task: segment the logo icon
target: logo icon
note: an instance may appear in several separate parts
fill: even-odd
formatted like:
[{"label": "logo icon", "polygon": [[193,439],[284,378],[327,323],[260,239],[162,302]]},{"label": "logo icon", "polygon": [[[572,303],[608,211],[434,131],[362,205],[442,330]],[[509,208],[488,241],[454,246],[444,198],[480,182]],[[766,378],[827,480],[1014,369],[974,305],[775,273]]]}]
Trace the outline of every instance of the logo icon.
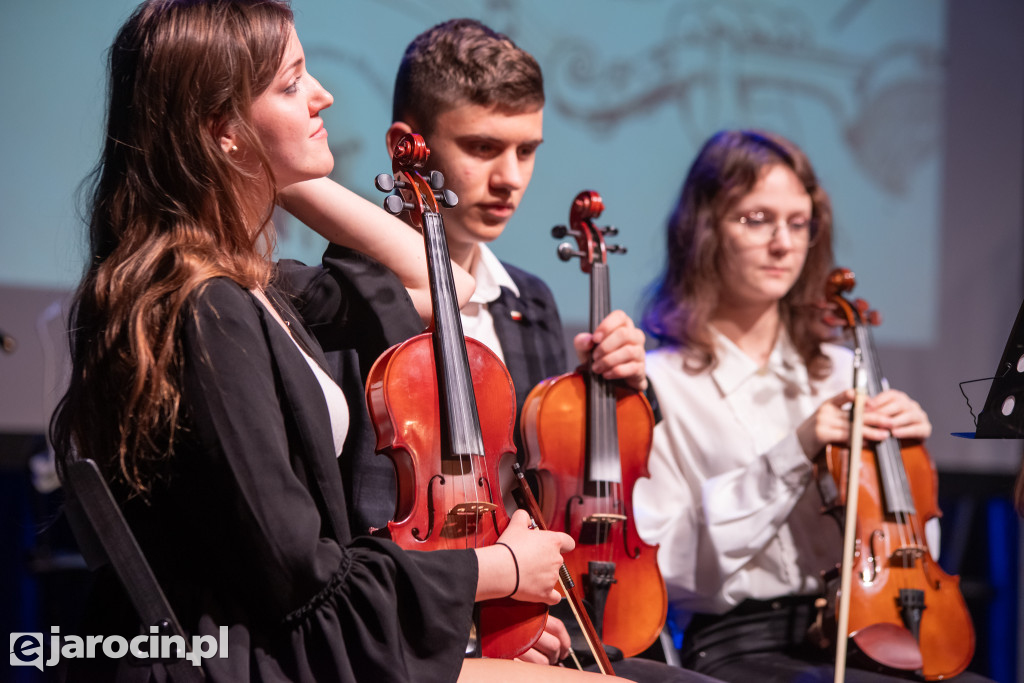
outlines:
[{"label": "logo icon", "polygon": [[43,672],[43,633],[18,633],[10,633],[10,666],[34,666]]}]

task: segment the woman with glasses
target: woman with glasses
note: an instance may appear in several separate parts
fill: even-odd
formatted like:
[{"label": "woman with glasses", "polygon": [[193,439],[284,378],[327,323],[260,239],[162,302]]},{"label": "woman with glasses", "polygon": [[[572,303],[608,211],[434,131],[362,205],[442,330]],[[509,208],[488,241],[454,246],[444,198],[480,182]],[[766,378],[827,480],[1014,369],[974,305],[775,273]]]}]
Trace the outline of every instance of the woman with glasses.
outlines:
[{"label": "woman with glasses", "polygon": [[[812,461],[827,444],[849,441],[849,418],[844,406],[852,400],[852,354],[845,348],[825,342],[821,319],[825,280],[833,264],[831,207],[806,156],[791,141],[766,132],[722,131],[707,141],[690,169],[667,228],[667,265],[652,291],[643,325],[662,346],[647,355],[648,375],[658,395],[663,418],[655,431],[648,478],[638,480],[634,502],[639,530],[649,542],[660,544],[659,563],[669,590],[671,620],[684,631],[682,665],[727,681],[833,680],[828,652],[803,642],[816,614],[814,599],[822,594],[822,573],[841,562],[842,537],[836,521],[822,515],[822,500],[812,479]],[[900,391],[887,390],[866,402],[864,439],[926,439],[932,430],[927,416],[918,404]],[[847,681],[889,680],[879,674],[850,670]]]}]

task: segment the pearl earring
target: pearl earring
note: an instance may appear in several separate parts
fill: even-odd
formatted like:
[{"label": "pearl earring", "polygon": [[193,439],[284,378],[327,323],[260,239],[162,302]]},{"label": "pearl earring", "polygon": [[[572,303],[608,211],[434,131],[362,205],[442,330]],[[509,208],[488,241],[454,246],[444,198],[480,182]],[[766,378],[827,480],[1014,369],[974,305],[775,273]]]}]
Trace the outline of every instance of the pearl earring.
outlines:
[{"label": "pearl earring", "polygon": [[232,154],[236,153],[238,150],[237,146],[236,145],[232,145],[229,150],[229,153]]}]

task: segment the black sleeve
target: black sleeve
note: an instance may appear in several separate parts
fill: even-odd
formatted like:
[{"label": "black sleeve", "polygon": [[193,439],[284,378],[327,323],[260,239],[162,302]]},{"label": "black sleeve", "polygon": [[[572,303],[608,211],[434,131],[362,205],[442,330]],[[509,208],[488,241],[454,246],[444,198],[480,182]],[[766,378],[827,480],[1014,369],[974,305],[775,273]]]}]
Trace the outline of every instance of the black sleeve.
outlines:
[{"label": "black sleeve", "polygon": [[390,347],[424,331],[425,327],[404,286],[393,272],[372,258],[349,248],[330,244],[325,252],[321,267],[307,267],[292,261],[281,261],[278,267],[278,276],[285,288],[291,290],[294,304],[305,322],[326,352],[349,348],[357,350],[364,378],[377,357]]}]

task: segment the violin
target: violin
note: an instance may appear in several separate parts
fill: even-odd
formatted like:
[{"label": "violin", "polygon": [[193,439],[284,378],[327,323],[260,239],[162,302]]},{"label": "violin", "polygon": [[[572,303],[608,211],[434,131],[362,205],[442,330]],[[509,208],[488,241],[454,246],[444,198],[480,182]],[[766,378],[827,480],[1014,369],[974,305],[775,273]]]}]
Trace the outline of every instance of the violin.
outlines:
[{"label": "violin", "polygon": [[[458,201],[454,193],[445,189],[443,176],[434,170],[426,180],[420,172],[430,155],[422,136],[408,133],[399,140],[393,152],[393,175],[379,174],[374,184],[383,192],[399,191],[385,198],[385,209],[396,215],[407,211],[413,224],[423,232],[428,265],[433,313],[431,330],[390,348],[371,366],[366,385],[366,400],[377,438],[377,450],[393,460],[398,488],[395,517],[386,527],[391,537],[401,547],[412,550],[460,549],[492,545],[511,520],[502,501],[498,472],[500,459],[515,454],[513,442],[516,401],[512,380],[502,361],[482,343],[464,337],[439,202],[449,208]],[[504,598],[478,603],[473,627],[482,657],[513,658],[528,650],[541,637],[547,617],[547,605]]]},{"label": "violin", "polygon": [[[848,620],[849,637],[863,655],[888,668],[916,672],[928,680],[944,679],[963,672],[973,657],[975,637],[971,619],[959,588],[959,577],[946,574],[930,554],[924,523],[941,515],[937,502],[937,472],[923,445],[890,438],[854,453],[844,447],[828,446],[818,469],[819,487],[827,510],[841,522],[855,525],[850,554],[841,569],[851,574],[845,600],[849,601],[848,617],[838,614],[841,626]],[[853,272],[839,268],[828,277],[826,296],[840,314],[839,322],[853,331],[861,381],[869,397],[887,389],[870,329],[879,322],[878,314],[860,299],[852,303],[842,296],[856,285]],[[834,619],[844,594],[834,575],[826,576],[825,617]],[[847,482],[858,478],[856,490],[847,494]],[[855,510],[854,521],[846,519],[846,509]],[[837,680],[839,668],[846,662],[837,662]],[[845,651],[845,637],[839,647]]]},{"label": "violin", "polygon": [[[633,520],[632,495],[637,478],[649,476],[647,465],[655,420],[646,396],[591,372],[589,361],[575,372],[544,380],[531,391],[523,405],[521,424],[524,445],[533,463],[539,454],[537,473],[541,504],[549,528],[571,534],[577,547],[564,557],[571,574],[580,578],[594,613],[594,624],[605,642],[618,648],[628,657],[648,649],[663,629],[667,611],[667,592],[656,561],[657,546],[648,545],[639,537]],[[599,217],[605,207],[599,193],[584,190],[575,198],[570,211],[570,227],[558,226],[551,232],[557,239],[572,234],[579,248],[563,242],[557,249],[562,260],[579,257],[582,271],[591,276],[590,325],[591,332],[611,312],[607,254],[625,252],[622,246],[605,244],[604,236],[617,234],[616,228],[595,226],[592,219]]]}]

